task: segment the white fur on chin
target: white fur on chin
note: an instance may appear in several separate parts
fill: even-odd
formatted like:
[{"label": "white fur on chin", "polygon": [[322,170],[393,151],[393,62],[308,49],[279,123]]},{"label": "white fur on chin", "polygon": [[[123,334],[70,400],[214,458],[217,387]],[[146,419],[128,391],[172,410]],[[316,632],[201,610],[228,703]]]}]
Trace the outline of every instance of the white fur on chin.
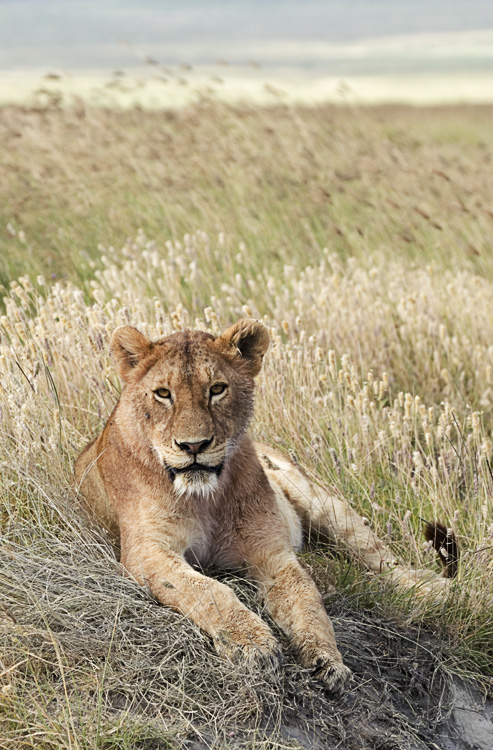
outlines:
[{"label": "white fur on chin", "polygon": [[181,473],[176,475],[173,484],[174,490],[178,497],[187,497],[198,496],[204,499],[209,499],[217,491],[219,484],[218,475],[206,471],[200,472],[194,471]]}]

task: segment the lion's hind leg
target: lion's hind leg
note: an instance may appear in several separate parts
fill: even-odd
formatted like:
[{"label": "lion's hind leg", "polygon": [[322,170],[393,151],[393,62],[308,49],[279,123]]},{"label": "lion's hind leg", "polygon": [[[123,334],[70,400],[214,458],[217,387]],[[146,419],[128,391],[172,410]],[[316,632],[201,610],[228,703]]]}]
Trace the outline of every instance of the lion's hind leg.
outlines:
[{"label": "lion's hind leg", "polygon": [[368,522],[352,509],[346,501],[310,483],[294,464],[276,451],[262,446],[259,456],[269,477],[280,486],[284,494],[301,518],[306,535],[310,538],[321,538],[336,544],[344,549],[373,575],[380,575],[403,589],[414,589],[417,595],[435,594],[443,590],[448,581],[429,570],[416,570],[396,563],[392,551],[373,531]]}]

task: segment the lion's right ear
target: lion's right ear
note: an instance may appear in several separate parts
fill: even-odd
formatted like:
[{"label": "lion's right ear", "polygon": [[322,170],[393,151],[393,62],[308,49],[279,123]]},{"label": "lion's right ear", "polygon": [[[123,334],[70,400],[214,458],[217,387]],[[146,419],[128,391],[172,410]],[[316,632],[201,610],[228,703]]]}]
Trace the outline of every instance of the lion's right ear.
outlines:
[{"label": "lion's right ear", "polygon": [[151,342],[142,333],[132,326],[120,326],[114,331],[111,341],[111,350],[117,362],[119,373],[123,380],[127,381],[132,371],[136,366],[149,352],[151,348]]}]

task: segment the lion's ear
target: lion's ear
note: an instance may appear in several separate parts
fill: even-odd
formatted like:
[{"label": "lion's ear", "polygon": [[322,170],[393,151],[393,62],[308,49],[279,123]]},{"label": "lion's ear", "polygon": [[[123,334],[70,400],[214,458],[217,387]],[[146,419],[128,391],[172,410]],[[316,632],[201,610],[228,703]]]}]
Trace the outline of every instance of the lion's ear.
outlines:
[{"label": "lion's ear", "polygon": [[128,380],[132,370],[145,356],[151,350],[151,342],[142,333],[132,326],[120,326],[114,331],[111,341],[111,350],[118,364],[119,373],[123,380]]},{"label": "lion's ear", "polygon": [[221,347],[227,351],[233,353],[237,356],[240,355],[247,368],[249,374],[254,377],[258,374],[261,368],[263,357],[269,346],[269,337],[267,329],[263,323],[253,319],[242,319],[227,329],[217,340]]}]

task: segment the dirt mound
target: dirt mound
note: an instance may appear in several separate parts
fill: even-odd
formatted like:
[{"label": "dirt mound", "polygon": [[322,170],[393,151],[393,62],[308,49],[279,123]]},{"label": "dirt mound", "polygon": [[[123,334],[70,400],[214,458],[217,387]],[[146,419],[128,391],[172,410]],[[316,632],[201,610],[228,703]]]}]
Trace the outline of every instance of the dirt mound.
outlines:
[{"label": "dirt mound", "polygon": [[[285,662],[279,672],[271,674],[234,667],[218,658],[208,641],[190,622],[157,604],[147,593],[120,575],[117,564],[106,546],[93,539],[84,547],[51,540],[49,547],[37,545],[28,550],[11,545],[2,555],[0,580],[4,604],[0,624],[3,659],[10,679],[9,712],[14,714],[16,695],[23,710],[38,710],[42,698],[45,714],[42,722],[56,721],[58,728],[70,705],[71,732],[89,737],[96,720],[111,735],[112,727],[124,725],[132,737],[132,748],[243,748],[252,747],[321,749],[333,748],[390,750],[436,748],[454,750],[490,748],[493,729],[491,701],[484,703],[479,688],[451,674],[446,646],[423,628],[401,626],[383,617],[378,607],[371,610],[356,610],[344,593],[331,596],[327,602],[341,650],[355,676],[349,692],[336,701],[299,666],[284,641]],[[259,608],[249,582],[233,578],[228,581],[250,606]]]}]

